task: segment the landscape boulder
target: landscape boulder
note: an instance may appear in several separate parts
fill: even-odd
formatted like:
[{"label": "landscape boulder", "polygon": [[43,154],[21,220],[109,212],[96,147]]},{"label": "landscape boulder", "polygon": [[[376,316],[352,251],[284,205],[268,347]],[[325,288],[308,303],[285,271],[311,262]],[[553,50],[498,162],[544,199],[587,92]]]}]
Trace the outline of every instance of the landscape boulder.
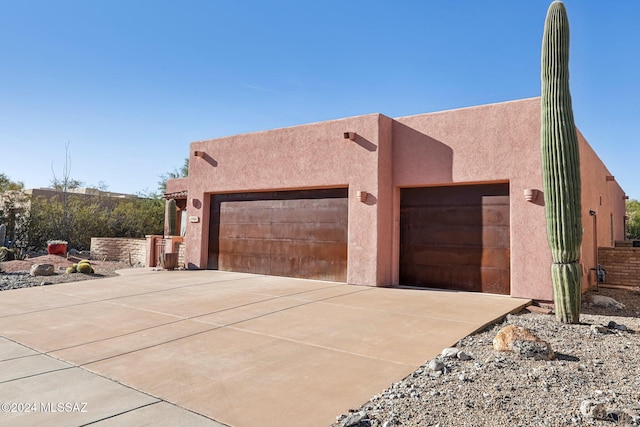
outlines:
[{"label": "landscape boulder", "polygon": [[611,307],[618,310],[621,310],[625,308],[625,305],[610,297],[602,295],[589,295],[586,300],[587,303],[600,307]]},{"label": "landscape boulder", "polygon": [[30,275],[33,276],[49,276],[54,275],[54,265],[52,264],[33,264],[30,269]]},{"label": "landscape boulder", "polygon": [[527,329],[513,325],[508,325],[501,329],[497,334],[493,341],[493,346],[495,350],[502,351],[508,351],[524,357],[531,358],[538,360],[551,360],[555,359],[555,354],[549,343],[539,338]]}]

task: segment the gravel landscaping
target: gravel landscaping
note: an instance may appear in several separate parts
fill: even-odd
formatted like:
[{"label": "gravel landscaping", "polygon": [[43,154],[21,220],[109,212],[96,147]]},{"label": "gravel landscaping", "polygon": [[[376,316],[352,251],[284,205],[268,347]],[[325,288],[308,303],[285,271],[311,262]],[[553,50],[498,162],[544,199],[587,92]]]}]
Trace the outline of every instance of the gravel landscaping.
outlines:
[{"label": "gravel landscaping", "polygon": [[[465,338],[433,360],[428,361],[412,374],[376,395],[360,407],[338,416],[334,426],[440,426],[595,426],[640,425],[640,303],[639,291],[601,288],[599,292],[585,294],[580,325],[567,325],[556,322],[554,315],[534,313],[527,311],[507,316],[502,322]],[[548,361],[513,353],[493,350],[493,339],[506,324],[524,327],[549,344],[555,353],[555,358]],[[624,308],[598,307],[589,303],[593,295],[609,296],[624,304]]]},{"label": "gravel landscaping", "polygon": [[[0,291],[35,286],[41,286],[76,281],[96,279],[117,276],[116,270],[132,268],[129,264],[121,262],[116,262],[93,260],[90,261],[95,270],[95,274],[84,274],[80,273],[66,274],[67,267],[81,260],[81,258],[71,257],[67,259],[65,256],[51,255],[42,255],[20,260],[0,262]],[[50,264],[54,266],[54,274],[49,276],[30,276],[30,267],[35,264]]]}]

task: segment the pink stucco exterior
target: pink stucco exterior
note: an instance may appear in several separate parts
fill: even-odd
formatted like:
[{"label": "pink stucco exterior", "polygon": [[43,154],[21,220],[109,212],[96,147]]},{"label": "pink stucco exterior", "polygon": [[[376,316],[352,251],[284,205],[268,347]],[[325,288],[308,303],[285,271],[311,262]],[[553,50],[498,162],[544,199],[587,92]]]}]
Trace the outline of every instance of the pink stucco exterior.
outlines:
[{"label": "pink stucco exterior", "polygon": [[[510,188],[510,252],[511,296],[551,301],[550,254],[546,238],[546,226],[542,196],[535,202],[525,201],[524,189],[541,190],[539,98],[529,99],[393,119],[380,114],[374,114],[191,143],[189,178],[168,182],[167,193],[188,191],[187,214],[190,218],[185,236],[186,248],[185,263],[191,268],[206,268],[210,194],[280,190],[348,187],[349,191],[347,283],[376,286],[398,285],[400,192],[402,188],[481,183],[508,183]],[[624,193],[598,158],[584,138],[579,135],[583,186],[584,236],[582,257],[585,273],[595,266],[592,216],[588,216],[590,208],[597,212],[597,237],[599,246],[612,246],[612,240],[622,240],[624,232]],[[356,199],[358,190],[370,193],[364,204]],[[584,289],[593,284],[592,274],[585,274]],[[343,132],[356,132],[354,142],[343,137]]]}]

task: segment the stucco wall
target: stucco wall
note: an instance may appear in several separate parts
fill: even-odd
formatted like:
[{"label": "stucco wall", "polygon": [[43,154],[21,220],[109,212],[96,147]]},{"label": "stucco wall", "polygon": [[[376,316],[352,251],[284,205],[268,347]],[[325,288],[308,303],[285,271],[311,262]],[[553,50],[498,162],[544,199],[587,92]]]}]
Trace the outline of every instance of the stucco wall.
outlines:
[{"label": "stucco wall", "polygon": [[[550,274],[551,257],[547,241],[542,186],[540,148],[540,99],[529,99],[400,118],[395,120],[376,114],[196,142],[190,146],[189,178],[169,181],[167,192],[188,191],[187,214],[198,222],[189,222],[185,239],[185,261],[187,268],[207,268],[210,199],[212,194],[242,192],[349,187],[348,269],[347,278],[348,283],[384,286],[398,284],[400,190],[405,187],[508,182],[510,189],[510,218],[511,296],[549,300],[553,298]],[[598,245],[609,246],[613,229],[613,240],[623,239],[624,193],[616,183],[605,178],[610,174],[580,134],[581,167],[583,183],[583,222],[585,230],[582,258],[585,273],[595,266],[593,234],[589,234],[590,225],[589,208],[598,211]],[[539,190],[540,196],[535,202],[524,200],[525,189]],[[357,200],[357,191],[365,191],[370,194],[363,203]],[[354,142],[343,137],[343,132],[356,132]],[[590,286],[590,274],[585,274],[583,288]]]},{"label": "stucco wall", "polygon": [[[394,183],[397,188],[435,185],[468,184],[484,182],[509,182],[510,187],[511,257],[511,295],[547,300],[552,299],[550,273],[551,257],[546,238],[546,225],[542,197],[534,203],[526,201],[523,195],[525,189],[543,190],[540,163],[540,110],[539,97],[525,100],[501,103],[401,118],[394,123]],[[399,196],[395,208],[399,212]],[[400,239],[397,232],[393,239]]]},{"label": "stucco wall", "polygon": [[186,191],[188,188],[188,184],[189,180],[187,176],[184,178],[176,178],[167,180],[166,189],[166,193],[174,193],[182,191]]},{"label": "stucco wall", "polygon": [[[347,282],[355,284],[389,284],[389,274],[378,267],[379,232],[378,223],[380,197],[385,198],[386,194],[379,194],[378,161],[390,156],[388,133],[385,140],[380,137],[380,122],[391,120],[378,114],[364,116],[210,140],[192,143],[190,156],[187,211],[189,216],[198,216],[199,222],[189,224],[186,235],[186,260],[188,268],[206,268],[207,259],[210,194],[268,190],[343,187],[349,187],[348,269]],[[357,191],[367,191],[370,195],[365,203],[359,202],[356,196]],[[356,132],[355,142],[344,138],[343,132]],[[202,151],[205,156],[194,156],[195,151]],[[381,155],[381,150],[389,153]]]},{"label": "stucco wall", "polygon": [[[581,133],[578,133],[580,148],[580,153],[582,188],[582,220],[584,233],[581,251],[581,261],[584,267],[583,276],[583,290],[593,287],[596,282],[595,272],[598,247],[613,247],[616,240],[624,240],[625,193],[615,180],[611,180],[613,176],[598,157]],[[596,212],[595,217],[589,214],[590,210]],[[594,242],[597,237],[597,244]]]}]

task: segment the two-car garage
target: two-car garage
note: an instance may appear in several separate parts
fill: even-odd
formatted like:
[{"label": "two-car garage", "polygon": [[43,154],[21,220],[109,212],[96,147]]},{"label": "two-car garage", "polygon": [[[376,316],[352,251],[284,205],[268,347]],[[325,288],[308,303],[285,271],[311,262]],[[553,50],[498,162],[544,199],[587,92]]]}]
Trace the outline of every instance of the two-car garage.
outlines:
[{"label": "two-car garage", "polygon": [[326,189],[225,194],[211,195],[208,268],[270,275],[318,279],[342,282],[347,281],[348,209],[347,188]]},{"label": "two-car garage", "polygon": [[[348,225],[348,188],[224,194],[211,195],[208,268],[271,275],[319,279],[343,282],[347,281]],[[405,285],[507,294],[510,290],[510,247],[509,184],[488,184],[411,188],[400,189],[399,284]]]}]

